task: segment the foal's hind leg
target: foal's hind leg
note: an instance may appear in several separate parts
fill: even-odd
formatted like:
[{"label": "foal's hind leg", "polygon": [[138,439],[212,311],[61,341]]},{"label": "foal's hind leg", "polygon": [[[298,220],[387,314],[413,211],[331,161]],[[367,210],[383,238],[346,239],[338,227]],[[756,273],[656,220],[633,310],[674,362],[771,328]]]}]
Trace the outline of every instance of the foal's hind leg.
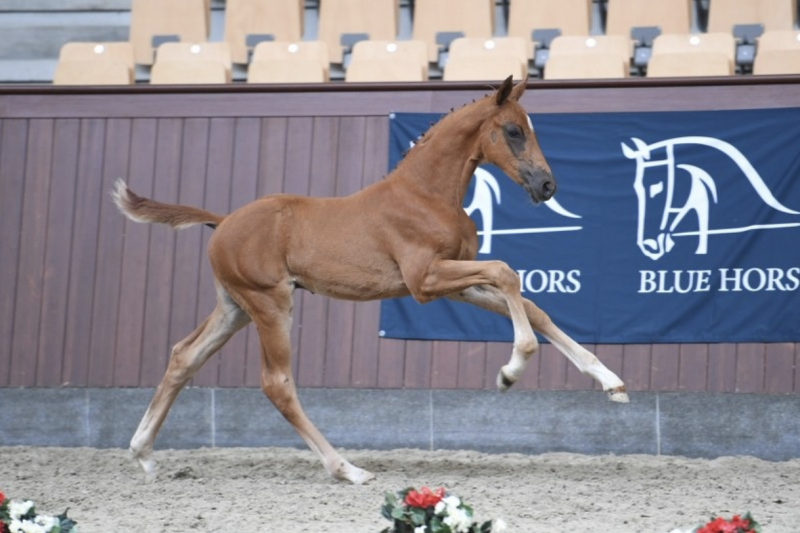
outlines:
[{"label": "foal's hind leg", "polygon": [[261,384],[263,392],[313,451],[317,454],[330,475],[337,479],[362,484],[374,478],[371,473],[354,466],[340,456],[304,413],[297,396],[295,383],[292,375],[291,362],[290,332],[292,319],[292,290],[288,284],[281,284],[266,291],[242,291],[237,294],[256,325],[260,339],[262,360]]},{"label": "foal's hind leg", "polygon": [[[612,401],[628,402],[624,384],[619,377],[602,364],[596,356],[581,346],[557,327],[545,312],[538,308],[532,301],[522,298],[525,312],[532,327],[544,336],[555,346],[583,373],[590,376],[600,383]],[[509,312],[504,296],[492,286],[475,286],[450,296],[451,299],[468,302],[497,313],[508,316]],[[512,360],[499,371],[498,378],[498,388],[505,390],[519,379],[521,372],[527,364],[527,359],[515,359],[512,355]]]},{"label": "foal's hind leg", "polygon": [[148,481],[155,480],[156,468],[155,461],[152,457],[153,444],[169,410],[181,389],[197,372],[210,356],[220,349],[231,336],[251,321],[246,314],[219,285],[217,291],[217,306],[210,316],[187,337],[174,346],[167,369],[130,443],[131,452],[144,468]]}]

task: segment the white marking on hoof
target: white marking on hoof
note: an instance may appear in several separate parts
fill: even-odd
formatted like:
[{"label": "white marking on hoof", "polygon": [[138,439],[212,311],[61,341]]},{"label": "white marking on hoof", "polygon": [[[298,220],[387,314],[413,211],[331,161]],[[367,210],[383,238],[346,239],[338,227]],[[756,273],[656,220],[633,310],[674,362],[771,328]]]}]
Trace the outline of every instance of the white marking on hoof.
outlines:
[{"label": "white marking on hoof", "polygon": [[131,456],[136,459],[144,471],[145,475],[145,483],[154,483],[157,477],[157,465],[155,460],[150,455],[138,454],[132,449],[130,449]]},{"label": "white marking on hoof", "polygon": [[507,365],[502,367],[498,373],[496,380],[497,389],[501,392],[507,392],[509,389],[516,381],[509,378],[505,371]]},{"label": "white marking on hoof", "polygon": [[611,390],[607,391],[609,400],[614,402],[623,403],[629,403],[629,398],[624,388],[621,390],[617,389],[615,390]]},{"label": "white marking on hoof", "polygon": [[357,467],[345,461],[336,472],[333,473],[333,477],[342,481],[348,481],[356,485],[360,485],[365,484],[375,479],[375,475],[368,471]]}]

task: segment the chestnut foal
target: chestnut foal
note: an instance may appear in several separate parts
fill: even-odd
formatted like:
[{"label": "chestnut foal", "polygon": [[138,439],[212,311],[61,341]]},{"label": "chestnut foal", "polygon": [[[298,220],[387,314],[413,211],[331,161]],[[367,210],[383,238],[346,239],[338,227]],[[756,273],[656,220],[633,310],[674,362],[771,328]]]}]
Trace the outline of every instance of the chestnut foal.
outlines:
[{"label": "chestnut foal", "polygon": [[192,333],[173,347],[168,367],[131,441],[130,448],[151,480],[155,475],[153,442],[179,391],[228,339],[251,321],[255,323],[261,344],[261,386],[265,394],[321,460],[328,472],[335,478],[361,484],[373,478],[372,474],[349,463],[334,449],[306,416],[297,398],[290,362],[293,291],[299,287],[335,298],[361,301],[412,295],[420,304],[442,297],[468,302],[511,318],[515,337],[509,362],[498,371],[497,387],[506,390],[517,381],[539,345],[533,328],[549,340],[583,372],[595,378],[613,401],[628,401],[623,382],[590,353],[555,326],[548,316],[530,301],[521,297],[519,276],[502,261],[476,261],[477,229],[462,207],[469,181],[479,163],[492,162],[527,191],[534,202],[548,201],[556,191],[556,184],[538,145],[529,117],[518,101],[526,89],[526,79],[514,86],[510,76],[493,94],[448,114],[428,131],[388,177],[348,197],[322,198],[276,195],[260,198],[224,217],[193,207],[166,204],[137,196],[119,179],[112,197],[122,213],[137,222],[167,224],[177,229],[201,223],[216,227],[207,249],[215,280],[217,306],[208,318]]}]

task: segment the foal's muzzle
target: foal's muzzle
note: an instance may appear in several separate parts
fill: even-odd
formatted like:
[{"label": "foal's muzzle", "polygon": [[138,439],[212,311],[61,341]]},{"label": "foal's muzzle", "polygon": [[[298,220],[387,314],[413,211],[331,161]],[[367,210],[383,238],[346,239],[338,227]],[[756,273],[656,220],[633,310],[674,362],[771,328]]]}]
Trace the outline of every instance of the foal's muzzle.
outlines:
[{"label": "foal's muzzle", "polygon": [[537,166],[527,169],[522,169],[521,176],[524,188],[535,203],[537,203],[549,200],[556,192],[557,188],[556,183],[550,171]]}]

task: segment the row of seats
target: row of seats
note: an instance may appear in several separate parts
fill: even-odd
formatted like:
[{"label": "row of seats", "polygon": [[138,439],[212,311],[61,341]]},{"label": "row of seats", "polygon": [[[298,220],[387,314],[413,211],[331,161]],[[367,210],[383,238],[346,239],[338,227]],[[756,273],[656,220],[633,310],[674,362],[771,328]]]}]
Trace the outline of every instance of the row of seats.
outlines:
[{"label": "row of seats", "polygon": [[[233,63],[249,64],[249,50],[261,39],[291,42],[300,41],[304,34],[304,0],[226,0],[224,39],[230,46]],[[173,39],[185,42],[201,42],[207,40],[209,25],[209,0],[132,0],[130,38],[133,44],[136,64],[151,65],[154,59],[154,50],[160,39]],[[331,63],[340,64],[349,47],[348,40],[366,36],[373,40],[395,41],[399,32],[399,0],[320,0],[317,39],[327,44]],[[495,0],[414,0],[411,40],[426,42],[429,62],[436,62],[442,49],[454,35],[490,39],[495,31]],[[506,36],[523,38],[529,44],[528,57],[534,59],[533,32],[555,30],[562,35],[589,36],[592,28],[592,0],[510,0]],[[692,0],[607,0],[607,18],[603,34],[629,36],[633,27],[658,27],[663,34],[688,34],[692,28]],[[707,32],[712,33],[732,33],[735,25],[761,24],[766,31],[793,30],[797,16],[797,0],[710,0]]]},{"label": "row of seats", "polygon": [[[552,41],[544,71],[544,79],[623,78],[630,74],[633,42],[629,37],[615,35],[559,36]],[[655,38],[647,68],[647,77],[686,76],[726,76],[734,73],[736,39],[726,33],[701,34],[664,34]],[[459,38],[452,42],[442,76],[445,81],[497,80],[511,75],[517,80],[528,74],[528,47],[524,38],[506,37],[493,39]],[[297,83],[329,81],[330,56],[327,44],[321,41],[273,42],[256,44],[247,74],[249,83]],[[428,79],[428,49],[424,41],[388,41],[366,40],[355,43],[345,77],[346,81],[376,82],[423,81]],[[194,44],[169,42],[158,47],[150,78],[150,84],[230,83],[234,56],[227,42]],[[54,80],[55,85],[134,84],[135,56],[131,43],[69,43],[63,47]],[[754,66],[754,74],[785,74],[800,73],[800,31],[769,31],[760,36]]]},{"label": "row of seats", "polygon": [[[736,40],[730,33],[705,33],[701,34],[662,34],[654,39],[650,57],[646,67],[646,77],[658,77],[727,76],[735,73]],[[630,60],[634,41],[622,36],[602,35],[593,37],[561,36],[553,40],[544,72],[545,79],[615,78],[627,77],[631,69]],[[758,39],[753,74],[791,74],[800,73],[800,31],[767,31]]]}]

